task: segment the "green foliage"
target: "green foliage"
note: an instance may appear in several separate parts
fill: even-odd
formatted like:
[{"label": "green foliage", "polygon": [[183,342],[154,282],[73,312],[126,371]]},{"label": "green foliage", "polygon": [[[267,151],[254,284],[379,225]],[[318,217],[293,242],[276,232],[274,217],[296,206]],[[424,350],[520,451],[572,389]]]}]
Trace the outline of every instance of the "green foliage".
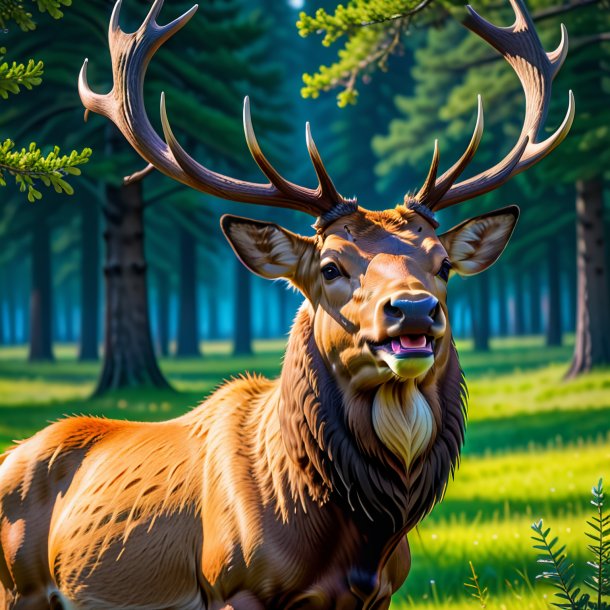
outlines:
[{"label": "green foliage", "polygon": [[6,54],[6,48],[0,47],[0,67],[0,97],[6,100],[10,94],[16,94],[20,92],[20,88],[24,87],[29,90],[38,85],[42,82],[42,76],[44,69],[43,62],[30,59],[27,64],[18,63],[14,61],[10,64],[7,62],[3,61]]},{"label": "green foliage", "polygon": [[362,27],[406,18],[407,14],[413,14],[428,5],[432,1],[410,0],[350,0],[346,6],[339,4],[332,15],[322,8],[318,9],[313,17],[308,15],[304,12],[300,13],[300,18],[297,24],[300,35],[305,36],[315,33],[325,32],[322,44],[329,46],[342,36],[350,35]]},{"label": "green foliage", "polygon": [[332,15],[320,7],[313,17],[302,11],[297,25],[300,35],[306,36],[323,33],[322,45],[329,46],[345,35],[348,39],[344,46],[338,53],[338,61],[329,66],[320,66],[318,73],[302,75],[305,86],[302,90],[302,96],[316,98],[322,92],[340,87],[344,89],[337,96],[339,107],[356,103],[358,94],[356,87],[358,79],[364,79],[376,69],[385,70],[390,56],[402,49],[402,38],[408,32],[413,19],[431,7],[438,9],[445,15],[452,4],[452,0],[351,0],[345,5],[339,4]]},{"label": "green foliage", "polygon": [[538,556],[537,563],[543,566],[545,570],[537,578],[551,581],[553,585],[559,592],[555,594],[559,599],[564,600],[560,603],[554,603],[558,608],[569,609],[586,608],[586,605],[581,605],[577,598],[581,590],[575,586],[574,564],[569,562],[565,553],[566,545],[557,547],[558,541],[557,537],[550,539],[550,528],[544,529],[542,519],[532,525],[532,530],[536,533],[532,538],[535,543],[532,547],[542,552]]},{"label": "green foliage", "polygon": [[[37,187],[41,184],[47,187],[53,187],[57,193],[73,194],[73,188],[65,179],[67,175],[80,175],[78,166],[88,162],[92,150],[86,148],[79,152],[74,150],[68,155],[61,155],[60,150],[57,146],[45,156],[34,141],[25,149],[15,150],[15,142],[7,138],[0,146],[0,186],[7,186],[6,173],[14,176],[16,184],[21,192],[27,192],[27,199],[31,202],[42,198],[42,193]],[[27,91],[41,84],[44,67],[43,62],[30,59],[27,64],[3,61],[7,51],[3,46],[0,50],[0,96],[5,100],[12,94],[18,94],[23,86]],[[14,21],[23,32],[35,30],[36,26],[31,13],[27,11],[21,0],[0,0],[0,27],[6,29],[9,22]],[[39,12],[47,12],[54,20],[63,17],[62,6],[70,6],[73,0],[33,0]]]},{"label": "green foliage", "polygon": [[[6,29],[11,21],[15,22],[22,31],[30,31],[36,29],[36,24],[31,13],[26,9],[22,0],[0,0],[0,28]],[[57,19],[63,18],[62,6],[70,6],[73,0],[32,0],[40,12],[47,12],[52,18]]]},{"label": "green foliage", "polygon": [[338,105],[342,107],[356,103],[358,95],[356,88],[357,79],[366,71],[377,67],[384,69],[388,57],[397,43],[400,37],[398,28],[392,28],[391,33],[380,27],[372,27],[362,29],[350,38],[344,49],[339,51],[339,61],[329,66],[320,66],[319,73],[303,75],[304,86],[301,91],[304,98],[317,98],[321,91],[327,91],[338,86],[344,87],[337,97]]},{"label": "green foliage", "polygon": [[12,140],[6,139],[0,146],[0,186],[6,186],[6,173],[14,176],[16,184],[21,192],[27,192],[28,201],[33,202],[42,197],[41,192],[36,188],[39,180],[45,187],[53,187],[57,193],[73,194],[73,188],[65,179],[66,175],[80,175],[80,170],[78,166],[87,162],[91,154],[91,149],[86,148],[81,152],[72,151],[69,155],[61,155],[59,147],[55,148],[45,156],[35,143],[31,143],[28,149],[14,150],[15,145]]},{"label": "green foliage", "polygon": [[593,487],[591,504],[595,507],[595,512],[591,520],[586,522],[592,530],[585,534],[594,542],[587,547],[594,558],[586,563],[592,570],[591,576],[584,578],[584,584],[597,594],[597,607],[602,609],[602,596],[610,596],[610,514],[604,514],[603,510],[605,498],[602,479]]},{"label": "green foliage", "polygon": [[466,588],[471,589],[470,595],[478,601],[481,608],[487,608],[487,604],[489,599],[488,587],[481,588],[480,581],[471,560],[469,564],[472,574],[464,584]]},{"label": "green foliage", "polygon": [[552,605],[565,610],[607,610],[608,604],[601,599],[609,594],[610,552],[610,515],[605,515],[603,510],[604,500],[603,481],[602,478],[592,490],[592,503],[596,511],[591,521],[586,522],[592,530],[584,533],[594,542],[587,547],[594,559],[586,564],[591,568],[592,574],[584,579],[584,583],[597,595],[593,601],[589,593],[581,593],[581,589],[576,584],[573,564],[569,562],[565,553],[566,545],[558,547],[558,537],[550,537],[550,528],[545,529],[541,520],[531,525],[535,534],[532,538],[535,543],[534,548],[541,551],[537,561],[545,569],[537,578],[543,580],[549,580],[558,591],[554,595],[562,601]]}]

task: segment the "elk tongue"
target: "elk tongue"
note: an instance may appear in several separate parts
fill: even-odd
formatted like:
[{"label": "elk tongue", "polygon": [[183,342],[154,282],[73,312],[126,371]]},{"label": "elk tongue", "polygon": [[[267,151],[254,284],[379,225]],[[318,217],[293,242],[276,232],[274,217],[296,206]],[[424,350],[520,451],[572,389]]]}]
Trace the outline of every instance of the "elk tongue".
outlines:
[{"label": "elk tongue", "polygon": [[404,335],[400,337],[400,344],[402,348],[407,349],[422,349],[426,347],[427,341],[425,335],[421,335],[413,336]]}]

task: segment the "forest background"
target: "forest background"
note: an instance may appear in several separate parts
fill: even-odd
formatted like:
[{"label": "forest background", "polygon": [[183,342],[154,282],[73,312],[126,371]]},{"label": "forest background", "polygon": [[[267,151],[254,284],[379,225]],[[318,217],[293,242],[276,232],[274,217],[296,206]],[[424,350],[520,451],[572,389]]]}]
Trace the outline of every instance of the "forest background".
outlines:
[{"label": "forest background", "polygon": [[[110,74],[106,32],[112,4],[109,0],[0,0],[3,63],[0,67],[0,130],[6,141],[0,148],[0,176],[6,184],[0,205],[0,442],[3,448],[65,414],[87,412],[113,417],[162,420],[190,409],[223,380],[246,369],[276,376],[289,326],[302,297],[284,286],[252,276],[236,259],[221,235],[218,219],[225,212],[272,220],[308,235],[310,220],[297,213],[227,203],[189,190],[154,172],[128,185],[123,178],[145,167],[104,118],[93,116],[85,123],[75,83],[84,58],[89,57],[89,81],[95,91],[108,91]],[[449,297],[452,325],[470,388],[470,422],[462,465],[443,502],[411,537],[415,568],[394,602],[397,607],[477,607],[463,586],[473,563],[494,608],[547,608],[552,592],[531,586],[537,570],[529,539],[529,523],[543,516],[569,544],[578,576],[586,573],[585,523],[591,486],[610,473],[610,314],[608,186],[610,175],[610,9],[599,0],[531,0],[528,5],[546,49],[559,45],[561,22],[569,29],[570,53],[556,80],[548,126],[554,130],[564,115],[570,88],[576,97],[576,119],[568,139],[546,160],[497,191],[439,215],[443,229],[482,211],[517,202],[523,213],[508,250],[491,270],[474,278],[451,280]],[[441,168],[459,157],[475,125],[476,95],[482,93],[487,127],[472,173],[491,165],[515,144],[524,111],[523,94],[515,76],[487,45],[463,28],[464,5],[446,0],[352,1],[345,11],[329,0],[204,0],[191,24],[157,53],[146,80],[149,114],[158,128],[158,95],[165,90],[172,126],[196,158],[216,170],[245,179],[261,180],[243,139],[241,107],[244,95],[251,97],[253,119],[266,152],[286,177],[299,184],[315,183],[304,140],[304,123],[310,120],[316,141],[337,188],[373,210],[391,207],[424,181],[436,137],[440,140]],[[128,286],[112,272],[113,261],[104,248],[125,218],[142,238],[137,279]],[[494,23],[509,26],[513,17],[507,1],[483,0],[474,7]],[[135,28],[151,4],[146,0],[124,0],[123,28]],[[191,7],[182,0],[166,0],[161,20],[168,21]]]}]

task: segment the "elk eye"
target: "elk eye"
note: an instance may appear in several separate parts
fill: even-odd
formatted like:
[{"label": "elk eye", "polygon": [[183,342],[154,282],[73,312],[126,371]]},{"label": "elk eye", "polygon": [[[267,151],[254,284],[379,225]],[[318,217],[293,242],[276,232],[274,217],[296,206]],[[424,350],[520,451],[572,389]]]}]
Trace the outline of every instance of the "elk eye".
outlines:
[{"label": "elk eye", "polygon": [[325,280],[329,281],[334,279],[342,275],[342,274],[337,265],[333,263],[326,264],[321,270]]},{"label": "elk eye", "polygon": [[444,282],[448,282],[450,272],[452,268],[451,262],[447,259],[444,259],[442,263],[441,267],[437,274],[437,276],[443,280]]}]

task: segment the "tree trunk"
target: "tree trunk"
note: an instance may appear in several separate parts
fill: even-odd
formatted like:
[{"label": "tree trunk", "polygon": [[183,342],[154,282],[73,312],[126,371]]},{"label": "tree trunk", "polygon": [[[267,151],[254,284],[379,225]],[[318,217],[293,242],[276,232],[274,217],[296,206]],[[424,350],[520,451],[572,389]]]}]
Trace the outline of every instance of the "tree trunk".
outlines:
[{"label": "tree trunk", "polygon": [[52,348],[52,326],[53,322],[52,311],[51,255],[50,228],[46,218],[41,218],[34,225],[31,241],[31,275],[30,312],[30,330],[29,361],[45,361],[54,360]]},{"label": "tree trunk", "polygon": [[531,334],[538,335],[541,331],[542,324],[541,315],[541,304],[540,281],[540,274],[537,267],[533,266],[530,270],[529,275],[530,316],[530,328]]},{"label": "tree trunk", "polygon": [[477,351],[489,351],[490,318],[489,313],[489,276],[483,272],[477,279],[477,284],[475,292],[476,305],[472,306],[472,321],[473,327],[474,349]]},{"label": "tree trunk", "polygon": [[16,280],[14,272],[15,262],[6,268],[6,292],[5,292],[7,300],[7,340],[9,344],[13,345],[17,343],[18,334],[17,333],[17,288],[15,285]]},{"label": "tree trunk", "polygon": [[179,233],[180,254],[179,305],[178,331],[176,356],[183,357],[200,356],[199,343],[198,310],[197,301],[197,250],[195,237],[186,229],[181,227]]},{"label": "tree trunk", "polygon": [[208,308],[207,306],[208,324],[208,338],[212,340],[218,339],[220,336],[218,309],[217,296],[215,293],[215,286],[211,284],[208,287],[206,292],[207,296],[207,300]]},{"label": "tree trunk", "polygon": [[64,292],[64,308],[63,306],[65,323],[65,339],[67,343],[75,343],[74,322],[74,288],[72,280],[68,280],[65,285]]},{"label": "tree trunk", "polygon": [[170,283],[168,274],[164,271],[158,270],[156,274],[157,280],[158,323],[158,329],[157,344],[160,355],[165,357],[169,355],[169,329],[170,291]]},{"label": "tree trunk", "polygon": [[577,257],[578,291],[576,334],[575,349],[572,363],[566,378],[572,378],[597,366],[610,364],[610,296],[608,292],[608,278],[605,255],[603,215],[603,183],[601,178],[577,181],[577,192],[576,202],[577,212]]},{"label": "tree trunk", "polygon": [[5,301],[2,295],[6,295],[7,291],[6,273],[3,273],[0,267],[0,345],[8,344],[7,337],[8,333],[5,332],[5,317],[4,313],[5,309]]},{"label": "tree trunk", "polygon": [[558,259],[559,247],[557,238],[552,238],[547,242],[548,252],[547,256],[548,266],[548,315],[546,333],[546,342],[547,346],[561,346],[562,342],[562,322],[561,315],[562,307],[561,282],[560,265]]},{"label": "tree trunk", "polygon": [[508,310],[508,303],[506,285],[506,274],[505,270],[501,265],[497,269],[496,273],[498,308],[498,330],[499,336],[508,336],[508,317],[509,319]]},{"label": "tree trunk", "polygon": [[170,388],[169,384],[159,369],[155,355],[151,336],[146,279],[146,263],[144,253],[144,234],[142,188],[141,181],[119,187],[107,185],[104,213],[106,223],[104,237],[106,243],[105,280],[105,300],[104,357],[102,373],[95,393],[99,395],[109,390],[127,387],[152,386],[159,388]]},{"label": "tree trunk", "polygon": [[235,261],[236,275],[236,279],[234,307],[234,355],[248,355],[252,354],[252,346],[251,301],[251,273],[240,261]]},{"label": "tree trunk", "polygon": [[79,361],[96,361],[98,357],[99,329],[99,283],[100,261],[99,234],[100,228],[99,211],[97,205],[92,202],[82,201],[81,206],[81,309]]},{"label": "tree trunk", "polygon": [[525,335],[526,331],[525,326],[525,315],[523,279],[522,271],[518,269],[515,269],[514,284],[514,327],[515,335],[520,336]]}]

